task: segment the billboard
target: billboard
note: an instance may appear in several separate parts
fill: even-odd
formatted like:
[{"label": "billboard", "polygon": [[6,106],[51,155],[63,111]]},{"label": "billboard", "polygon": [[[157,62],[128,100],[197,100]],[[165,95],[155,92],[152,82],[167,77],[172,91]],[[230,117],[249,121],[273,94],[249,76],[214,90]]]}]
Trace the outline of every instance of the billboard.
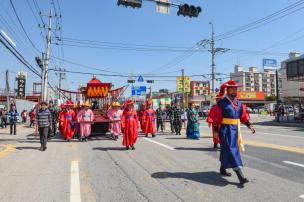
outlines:
[{"label": "billboard", "polygon": [[265,96],[264,92],[252,92],[242,91],[238,91],[237,94],[238,99],[241,100],[258,100],[262,101],[265,100]]},{"label": "billboard", "polygon": [[132,86],[131,90],[132,96],[141,96],[146,94],[146,86]]},{"label": "billboard", "polygon": [[[190,83],[190,77],[186,76],[184,76],[184,83],[185,92],[190,93],[191,90],[190,85],[191,81]],[[177,91],[179,92],[183,92],[183,78],[182,76],[178,76],[180,77],[177,77]]]},{"label": "billboard", "polygon": [[277,60],[273,59],[263,59],[263,68],[265,69],[269,69],[273,70],[277,68]]}]

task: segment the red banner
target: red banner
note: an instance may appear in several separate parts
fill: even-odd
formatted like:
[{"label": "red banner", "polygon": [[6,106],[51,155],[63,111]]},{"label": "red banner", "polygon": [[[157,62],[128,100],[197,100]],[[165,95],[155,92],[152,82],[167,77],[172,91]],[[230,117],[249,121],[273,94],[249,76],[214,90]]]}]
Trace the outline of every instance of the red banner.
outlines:
[{"label": "red banner", "polygon": [[110,92],[112,97],[117,97],[121,96],[121,95],[125,90],[126,86],[123,86],[123,87],[116,89],[111,90]]},{"label": "red banner", "polygon": [[88,83],[87,86],[87,97],[90,98],[103,98],[108,96],[111,87],[111,83]]}]

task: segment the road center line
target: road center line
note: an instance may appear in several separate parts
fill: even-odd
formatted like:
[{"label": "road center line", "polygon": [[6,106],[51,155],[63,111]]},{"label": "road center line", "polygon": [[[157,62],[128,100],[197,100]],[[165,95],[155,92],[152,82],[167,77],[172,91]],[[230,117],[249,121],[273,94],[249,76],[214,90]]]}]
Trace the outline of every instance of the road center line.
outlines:
[{"label": "road center line", "polygon": [[304,199],[304,194],[302,195],[300,195],[299,198]]},{"label": "road center line", "polygon": [[70,193],[70,202],[81,202],[80,182],[79,177],[79,165],[78,161],[72,161],[71,164],[71,176]]},{"label": "road center line", "polygon": [[176,150],[172,147],[158,142],[144,137],[144,139],[148,141],[156,144],[166,148],[170,150]]},{"label": "road center line", "polygon": [[[297,163],[289,161],[283,161],[284,163],[297,166],[302,167],[304,168],[304,165],[302,164]],[[304,195],[303,196],[304,198]]]}]

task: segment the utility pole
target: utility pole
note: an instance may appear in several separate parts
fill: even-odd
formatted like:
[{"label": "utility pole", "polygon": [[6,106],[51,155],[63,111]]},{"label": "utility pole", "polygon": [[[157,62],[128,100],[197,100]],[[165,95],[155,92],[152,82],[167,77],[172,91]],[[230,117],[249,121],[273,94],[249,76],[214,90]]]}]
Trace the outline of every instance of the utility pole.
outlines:
[{"label": "utility pole", "polygon": [[211,66],[212,68],[212,91],[214,94],[215,88],[215,49],[214,34],[214,27],[213,23],[211,23],[212,29],[211,42],[210,46],[211,44],[211,48],[212,62]]},{"label": "utility pole", "polygon": [[[62,80],[66,79],[65,78],[66,73],[65,75],[65,70],[66,69],[62,68],[57,69],[59,70],[57,74],[57,70],[55,74],[58,75],[59,80],[58,85],[59,89],[61,89],[62,84]],[[58,98],[61,99],[61,95],[59,91],[58,96]]]},{"label": "utility pole", "polygon": [[6,102],[7,107],[7,111],[10,110],[10,100],[9,95],[10,95],[9,80],[9,72],[10,71],[6,70],[6,100],[7,104]]},{"label": "utility pole", "polygon": [[42,79],[42,99],[43,101],[47,101],[48,97],[48,71],[49,59],[51,44],[51,40],[52,22],[52,6],[50,9],[50,12],[48,16],[48,24],[47,31],[48,29],[47,36],[47,43],[45,56],[42,58],[44,62],[43,62]]},{"label": "utility pole", "polygon": [[204,47],[206,47],[208,44],[210,49],[208,50],[211,54],[211,60],[212,58],[211,65],[211,69],[212,67],[211,74],[211,80],[212,78],[211,87],[211,92],[214,93],[215,91],[215,68],[216,70],[215,58],[218,52],[219,53],[224,53],[230,50],[226,48],[216,48],[215,43],[214,30],[214,26],[212,22],[209,22],[209,23],[212,27],[211,39],[205,39],[200,41],[199,44],[200,45]]}]

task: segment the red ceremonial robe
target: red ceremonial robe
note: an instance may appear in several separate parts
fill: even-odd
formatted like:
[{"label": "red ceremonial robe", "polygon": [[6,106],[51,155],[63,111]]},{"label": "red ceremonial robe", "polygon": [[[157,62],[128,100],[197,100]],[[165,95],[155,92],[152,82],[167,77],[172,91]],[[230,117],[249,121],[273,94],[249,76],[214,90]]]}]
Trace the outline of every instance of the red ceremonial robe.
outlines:
[{"label": "red ceremonial robe", "polygon": [[209,114],[206,120],[208,123],[212,125],[212,129],[213,139],[214,144],[219,144],[220,142],[218,131],[217,134],[214,129],[215,124],[217,127],[219,132],[220,124],[218,125],[217,126],[214,122],[213,118],[218,114],[222,112],[221,111],[218,105],[213,105],[210,110]]},{"label": "red ceremonial robe", "polygon": [[143,117],[145,124],[144,123],[145,128],[144,133],[147,134],[154,134],[156,130],[155,129],[155,111],[153,109],[149,108],[144,111]]},{"label": "red ceremonial robe", "polygon": [[63,115],[65,111],[65,110],[61,111],[60,111],[58,115],[59,119],[59,130],[62,135],[63,133],[63,119],[64,121]]},{"label": "red ceremonial robe", "polygon": [[138,117],[135,109],[130,110],[126,109],[125,109],[122,115],[121,121],[123,129],[123,145],[126,146],[130,146],[134,145],[137,139],[138,135],[138,130],[139,126]]},{"label": "red ceremonial robe", "polygon": [[70,109],[72,110],[66,111],[65,110],[62,114],[62,120],[61,118],[62,126],[62,133],[65,139],[71,139],[73,136],[75,132],[76,115],[74,111],[74,110]]},{"label": "red ceremonial robe", "polygon": [[145,133],[144,130],[145,130],[144,119],[143,118],[144,110],[140,110],[138,113],[138,116],[140,124],[141,129],[143,133]]}]

